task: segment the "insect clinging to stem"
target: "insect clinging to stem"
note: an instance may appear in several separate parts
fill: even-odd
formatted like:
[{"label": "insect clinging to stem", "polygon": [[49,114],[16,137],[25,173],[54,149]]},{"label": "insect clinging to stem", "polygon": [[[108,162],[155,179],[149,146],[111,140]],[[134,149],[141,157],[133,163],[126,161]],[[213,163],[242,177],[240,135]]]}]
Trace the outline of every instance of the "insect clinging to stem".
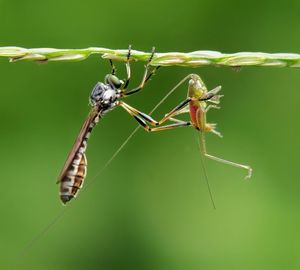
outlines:
[{"label": "insect clinging to stem", "polygon": [[[131,73],[130,64],[131,46],[129,46],[127,57],[126,66],[127,78],[125,82],[119,79],[116,75],[116,70],[111,60],[110,61],[112,69],[111,74],[106,74],[104,83],[98,82],[92,90],[89,101],[92,108],[88,116],[83,125],[66,161],[57,181],[60,185],[60,198],[64,205],[74,197],[75,197],[81,187],[86,176],[87,166],[87,161],[85,153],[86,151],[88,139],[93,129],[98,122],[106,113],[119,106],[125,107],[126,106],[131,107],[125,103],[120,101],[121,98],[137,93],[142,89],[159,67],[158,65],[149,72],[149,65],[155,53],[155,48],[152,49],[152,52],[146,65],[142,80],[138,87],[128,90],[127,89],[130,81]],[[143,116],[152,122],[152,118],[145,116]]]},{"label": "insect clinging to stem", "polygon": [[[106,113],[116,107],[120,106],[132,116],[146,131],[150,132],[168,130],[178,127],[191,126],[200,132],[200,142],[203,156],[222,163],[247,170],[246,178],[250,178],[252,174],[252,170],[250,166],[226,160],[207,153],[204,133],[212,133],[220,137],[223,137],[216,129],[216,124],[207,123],[207,112],[213,108],[218,109],[218,105],[222,96],[219,93],[222,87],[220,86],[208,91],[205,84],[199,76],[195,74],[191,74],[187,76],[182,80],[167,94],[165,98],[187,80],[189,81],[187,98],[168,113],[159,121],[154,120],[151,116],[144,113],[134,108],[121,100],[120,99],[140,91],[160,66],[155,67],[148,73],[149,66],[154,55],[154,47],[145,68],[144,76],[139,86],[131,90],[126,90],[129,84],[131,73],[129,62],[131,51],[129,46],[126,64],[127,78],[124,82],[116,77],[115,72],[115,68],[111,61],[112,70],[111,74],[106,75],[104,83],[98,82],[92,91],[90,98],[90,103],[92,109],[82,127],[75,143],[69,155],[62,171],[59,177],[60,187],[60,196],[61,200],[64,204],[71,200],[77,193],[82,186],[86,173],[87,163],[85,153],[87,145],[87,141],[93,128]],[[173,117],[185,113],[189,113],[190,121],[184,121]],[[173,124],[165,125],[161,125],[170,120]]]}]

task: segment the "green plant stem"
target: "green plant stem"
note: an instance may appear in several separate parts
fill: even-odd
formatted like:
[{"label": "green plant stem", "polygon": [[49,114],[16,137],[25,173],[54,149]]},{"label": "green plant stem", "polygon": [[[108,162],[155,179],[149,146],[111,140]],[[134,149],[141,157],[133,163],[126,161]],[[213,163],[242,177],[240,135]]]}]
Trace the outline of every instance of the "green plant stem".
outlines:
[{"label": "green plant stem", "polygon": [[[214,66],[227,66],[231,67],[254,66],[295,67],[300,67],[300,54],[284,53],[272,53],[250,52],[242,52],[230,54],[226,54],[215,51],[196,51],[187,53],[173,52],[162,53],[156,52],[151,62],[151,66],[183,66],[187,67]],[[111,59],[119,61],[125,61],[129,49],[116,50],[98,47],[93,47],[82,49],[65,49],[43,48],[35,48],[29,49],[18,47],[0,47],[0,57],[8,57],[12,63],[13,62],[24,60],[41,61],[78,61],[83,60],[94,54],[98,54],[102,55],[102,58]],[[152,53],[146,52],[131,50],[131,61],[147,61]]]}]

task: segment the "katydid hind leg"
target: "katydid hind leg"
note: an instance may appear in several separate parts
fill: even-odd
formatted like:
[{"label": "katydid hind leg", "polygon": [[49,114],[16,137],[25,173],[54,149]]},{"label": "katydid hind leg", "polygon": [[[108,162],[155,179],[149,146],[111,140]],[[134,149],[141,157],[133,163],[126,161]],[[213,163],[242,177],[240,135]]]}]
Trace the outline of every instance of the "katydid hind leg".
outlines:
[{"label": "katydid hind leg", "polygon": [[[204,133],[202,132],[200,132],[200,139],[196,138],[198,143],[198,147],[200,152],[201,164],[203,171],[207,188],[209,193],[209,196],[213,207],[216,211],[216,206],[212,190],[209,180],[208,175],[205,164],[204,155],[204,149],[201,143],[202,139],[202,136],[204,139]],[[198,135],[197,133],[196,136]]]},{"label": "katydid hind leg", "polygon": [[250,166],[238,163],[223,159],[224,158],[217,157],[213,155],[207,153],[207,151],[205,139],[203,135],[201,138],[201,144],[204,156],[215,161],[225,164],[235,167],[245,169],[243,170],[247,170],[247,174],[245,178],[246,179],[247,179],[251,178],[252,174],[252,169]]}]

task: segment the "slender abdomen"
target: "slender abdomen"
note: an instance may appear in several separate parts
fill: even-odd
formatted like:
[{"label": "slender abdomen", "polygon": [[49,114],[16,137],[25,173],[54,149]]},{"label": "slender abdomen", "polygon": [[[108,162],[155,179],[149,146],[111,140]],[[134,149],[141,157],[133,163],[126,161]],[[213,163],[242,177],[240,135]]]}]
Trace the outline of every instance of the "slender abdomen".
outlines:
[{"label": "slender abdomen", "polygon": [[61,201],[65,204],[66,203],[76,196],[79,190],[82,186],[87,173],[87,161],[85,153],[86,152],[87,144],[88,139],[94,127],[98,121],[100,116],[97,111],[92,111],[82,127],[78,137],[70,153],[63,169],[61,173],[58,181],[60,184],[60,197]]}]

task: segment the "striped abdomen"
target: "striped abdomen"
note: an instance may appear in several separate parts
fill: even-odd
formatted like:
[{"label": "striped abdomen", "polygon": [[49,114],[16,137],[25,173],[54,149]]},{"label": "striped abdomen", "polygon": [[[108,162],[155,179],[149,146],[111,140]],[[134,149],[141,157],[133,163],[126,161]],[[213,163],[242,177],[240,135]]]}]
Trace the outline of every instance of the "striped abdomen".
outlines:
[{"label": "striped abdomen", "polygon": [[61,179],[60,190],[60,196],[61,200],[64,204],[76,196],[77,193],[82,186],[87,172],[87,161],[85,153],[87,140],[86,138],[83,142],[83,144],[75,155],[75,156],[72,162],[66,172],[65,176]]},{"label": "striped abdomen", "polygon": [[100,116],[99,109],[93,109],[86,120],[81,129],[78,137],[70,153],[62,171],[59,177],[60,189],[60,196],[61,200],[64,204],[74,198],[83,184],[87,171],[87,160],[85,154],[88,139],[92,130],[98,121]]}]

